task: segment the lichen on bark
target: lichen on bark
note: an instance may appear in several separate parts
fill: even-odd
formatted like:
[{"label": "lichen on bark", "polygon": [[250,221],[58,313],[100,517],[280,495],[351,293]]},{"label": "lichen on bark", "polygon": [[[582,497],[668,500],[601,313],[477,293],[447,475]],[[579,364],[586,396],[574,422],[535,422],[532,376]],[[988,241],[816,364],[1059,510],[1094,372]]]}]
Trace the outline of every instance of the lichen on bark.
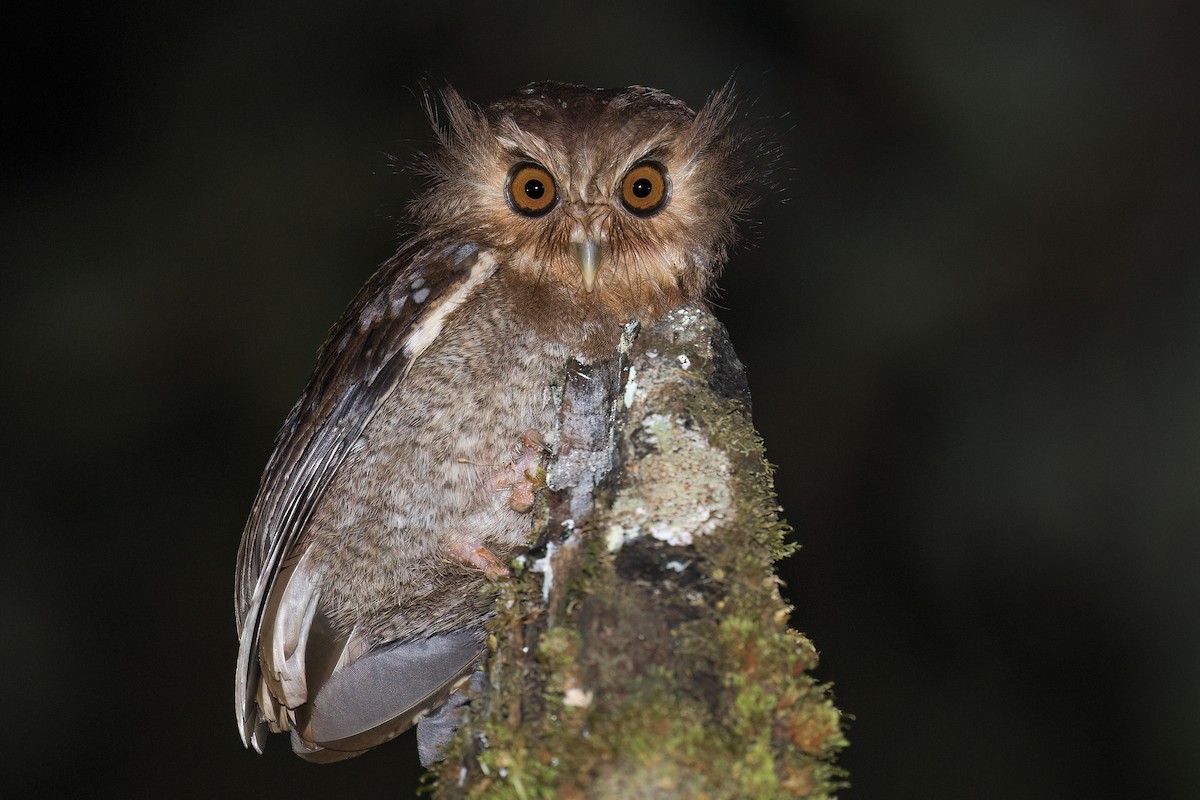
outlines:
[{"label": "lichen on bark", "polygon": [[560,410],[544,501],[539,508],[536,548],[515,562],[512,578],[497,585],[497,609],[483,689],[472,699],[453,747],[437,772],[434,793],[443,798],[828,798],[846,782],[833,757],[846,744],[842,720],[825,687],[810,676],[818,657],[810,640],[787,626],[790,608],[781,598],[774,563],[792,551],[774,494],[771,470],[753,427],[744,373],[720,324],[700,306],[684,306],[647,330],[630,330],[610,363],[571,366],[555,396]]}]

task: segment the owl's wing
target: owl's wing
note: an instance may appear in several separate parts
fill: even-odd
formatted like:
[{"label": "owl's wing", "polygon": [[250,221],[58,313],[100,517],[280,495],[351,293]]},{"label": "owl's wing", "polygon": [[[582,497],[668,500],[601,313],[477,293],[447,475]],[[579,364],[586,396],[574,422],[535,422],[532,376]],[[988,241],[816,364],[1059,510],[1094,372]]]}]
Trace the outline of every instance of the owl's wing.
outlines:
[{"label": "owl's wing", "polygon": [[[235,692],[235,710],[244,743],[261,751],[266,727],[254,709],[257,704],[274,727],[290,727],[287,719],[272,719],[280,710],[266,684],[268,679],[281,696],[306,698],[306,644],[332,636],[318,612],[304,552],[292,552],[338,467],[350,452],[376,411],[403,378],[412,363],[437,336],[447,317],[497,268],[491,254],[472,245],[426,246],[411,244],[400,251],[374,274],[333,329],[320,351],[312,378],[278,435],[241,541],[235,577],[235,610],[240,639]],[[332,663],[319,666],[324,676],[361,654],[348,652],[354,642],[326,641],[326,651],[337,651]],[[465,643],[444,639],[442,657],[460,660]],[[274,674],[260,676],[259,637],[273,650],[262,655]],[[360,671],[386,663],[386,650],[374,659],[364,659]],[[331,702],[336,699],[337,681],[329,680]],[[437,669],[438,653],[430,653],[431,667]]]}]

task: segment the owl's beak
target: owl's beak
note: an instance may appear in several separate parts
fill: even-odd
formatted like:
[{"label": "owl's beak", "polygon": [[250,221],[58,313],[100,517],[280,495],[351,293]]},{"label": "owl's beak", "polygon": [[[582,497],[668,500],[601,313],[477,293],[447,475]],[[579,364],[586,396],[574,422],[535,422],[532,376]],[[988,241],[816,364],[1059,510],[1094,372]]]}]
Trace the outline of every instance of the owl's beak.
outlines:
[{"label": "owl's beak", "polygon": [[596,277],[600,266],[602,253],[601,243],[589,237],[581,241],[575,241],[571,243],[572,250],[581,273],[585,291],[591,293],[594,289]]}]

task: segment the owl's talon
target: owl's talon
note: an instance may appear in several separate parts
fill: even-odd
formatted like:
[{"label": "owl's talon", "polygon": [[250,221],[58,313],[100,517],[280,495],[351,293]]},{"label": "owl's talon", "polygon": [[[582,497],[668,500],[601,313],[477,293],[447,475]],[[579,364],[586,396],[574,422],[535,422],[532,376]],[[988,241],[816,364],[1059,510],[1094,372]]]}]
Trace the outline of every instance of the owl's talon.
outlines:
[{"label": "owl's talon", "polygon": [[491,578],[499,578],[509,575],[509,570],[506,564],[502,561],[478,539],[454,539],[447,544],[447,553],[452,559],[468,566],[477,568]]},{"label": "owl's talon", "polygon": [[519,439],[520,444],[519,455],[510,465],[496,474],[493,479],[493,489],[510,489],[508,504],[511,509],[520,513],[525,513],[532,510],[535,500],[536,492],[546,485],[543,461],[549,451],[540,432],[532,428],[524,430]]},{"label": "owl's talon", "polygon": [[535,450],[540,453],[548,453],[549,449],[546,445],[542,434],[536,428],[527,428],[520,436],[519,440],[522,446],[523,451],[528,450]]}]

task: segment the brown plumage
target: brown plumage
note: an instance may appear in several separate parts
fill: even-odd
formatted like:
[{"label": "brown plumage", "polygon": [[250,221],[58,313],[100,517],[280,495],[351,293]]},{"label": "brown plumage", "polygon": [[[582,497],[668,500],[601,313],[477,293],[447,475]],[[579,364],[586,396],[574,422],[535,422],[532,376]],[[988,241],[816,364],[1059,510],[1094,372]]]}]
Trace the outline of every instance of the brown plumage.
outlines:
[{"label": "brown plumage", "polygon": [[735,106],[727,89],[715,94],[697,114],[661,91],[641,87],[607,90],[539,82],[480,109],[447,90],[438,150],[423,163],[430,183],[409,208],[417,232],[374,274],[322,345],[312,379],[279,434],[242,540],[237,566],[235,600],[241,645],[236,678],[236,711],[245,742],[261,750],[266,730],[291,731],[295,752],[317,762],[349,757],[394,736],[445,700],[476,664],[491,602],[484,587],[531,534],[526,469],[539,459],[536,431],[551,433],[549,390],[571,358],[592,361],[612,354],[626,321],[652,322],[673,306],[702,297],[721,267],[743,208],[748,177],[729,123]]}]

